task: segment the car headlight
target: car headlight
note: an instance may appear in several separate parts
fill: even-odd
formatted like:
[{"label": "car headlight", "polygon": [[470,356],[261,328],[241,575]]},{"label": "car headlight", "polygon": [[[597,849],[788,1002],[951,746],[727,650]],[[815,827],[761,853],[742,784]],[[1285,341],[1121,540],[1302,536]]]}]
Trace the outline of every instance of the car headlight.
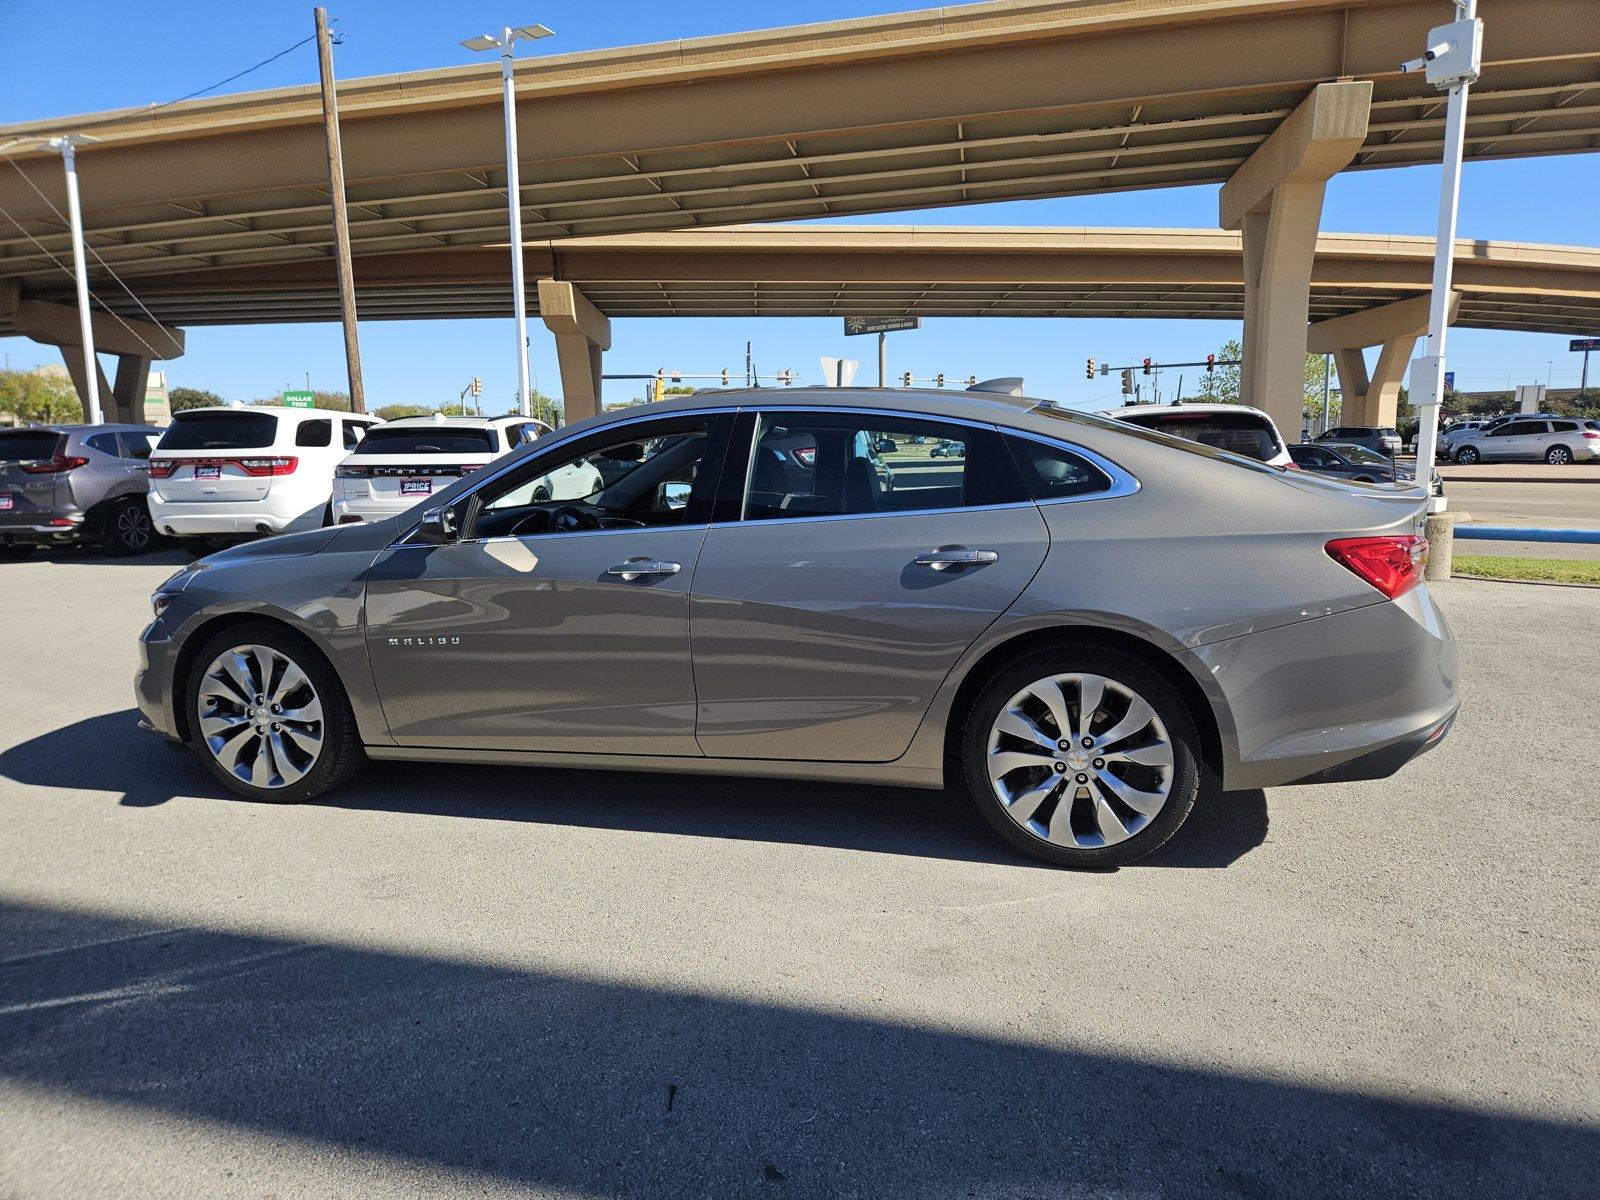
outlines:
[{"label": "car headlight", "polygon": [[171,604],[184,589],[197,572],[197,567],[189,566],[180,569],[159,586],[149,597],[155,618],[159,619]]}]

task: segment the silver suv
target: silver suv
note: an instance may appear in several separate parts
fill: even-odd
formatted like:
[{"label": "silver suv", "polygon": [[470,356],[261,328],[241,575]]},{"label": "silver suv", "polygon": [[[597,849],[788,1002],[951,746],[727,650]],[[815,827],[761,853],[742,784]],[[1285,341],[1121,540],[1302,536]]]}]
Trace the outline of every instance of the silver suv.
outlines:
[{"label": "silver suv", "polygon": [[150,549],[155,539],[146,500],[149,455],[160,428],[136,425],[56,425],[0,430],[0,553],[13,558],[30,553],[39,546],[94,542],[115,553],[140,554]]}]

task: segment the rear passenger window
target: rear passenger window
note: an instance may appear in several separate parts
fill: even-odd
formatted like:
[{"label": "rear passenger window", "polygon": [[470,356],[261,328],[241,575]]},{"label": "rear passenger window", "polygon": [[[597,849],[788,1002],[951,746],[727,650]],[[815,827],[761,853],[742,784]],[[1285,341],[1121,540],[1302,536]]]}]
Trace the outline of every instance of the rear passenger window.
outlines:
[{"label": "rear passenger window", "polygon": [[1007,436],[1005,440],[1019,468],[1032,498],[1039,502],[1095,494],[1109,489],[1112,481],[1105,473],[1082,457],[1059,446],[1016,436]]},{"label": "rear passenger window", "polygon": [[1575,432],[1579,429],[1577,423],[1572,421],[1560,421],[1551,423],[1553,432],[1562,433],[1568,433]]},{"label": "rear passenger window", "polygon": [[364,437],[365,432],[369,427],[368,423],[347,420],[342,423],[342,433],[343,445],[345,449],[354,449]]},{"label": "rear passenger window", "polygon": [[91,435],[84,439],[86,445],[90,448],[102,453],[113,456],[118,456],[118,450],[115,433],[107,432]]},{"label": "rear passenger window", "polygon": [[331,419],[303,421],[296,431],[295,445],[301,447],[323,447],[332,445],[332,424]]},{"label": "rear passenger window", "polygon": [[1027,491],[997,432],[987,429],[871,414],[764,413],[757,429],[742,516],[745,520],[904,513],[1026,501]]}]

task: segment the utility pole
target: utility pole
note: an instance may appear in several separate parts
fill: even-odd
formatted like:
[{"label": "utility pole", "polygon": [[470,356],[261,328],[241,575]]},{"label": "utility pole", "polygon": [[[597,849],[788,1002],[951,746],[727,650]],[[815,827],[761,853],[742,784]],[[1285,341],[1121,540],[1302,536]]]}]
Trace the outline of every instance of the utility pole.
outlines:
[{"label": "utility pole", "polygon": [[318,6],[314,11],[319,64],[325,145],[327,155],[334,229],[336,273],[340,294],[341,317],[347,364],[348,387],[352,413],[365,413],[364,388],[360,358],[343,164],[331,43],[325,8]]},{"label": "utility pole", "polygon": [[881,331],[878,335],[878,385],[879,389],[887,387],[886,342],[886,333]]},{"label": "utility pole", "polygon": [[75,158],[75,147],[79,135],[67,135],[50,140],[49,145],[62,153],[64,167],[82,345],[84,385],[86,393],[88,424],[100,425],[103,421],[99,389],[99,366],[94,346],[85,257],[81,210]]},{"label": "utility pole", "polygon": [[1481,63],[1482,23],[1476,19],[1477,0],[1455,0],[1456,22],[1430,30],[1424,57],[1403,63],[1402,72],[1424,71],[1428,82],[1448,92],[1438,228],[1431,297],[1427,354],[1412,362],[1412,389],[1420,418],[1417,455],[1419,483],[1424,483],[1430,494],[1430,511],[1443,510],[1442,500],[1431,497],[1431,480],[1437,453],[1439,412],[1444,390],[1448,303],[1451,291],[1467,107],[1471,83],[1478,78]]},{"label": "utility pole", "polygon": [[1324,376],[1322,406],[1322,420],[1320,433],[1326,433],[1329,427],[1330,421],[1331,362],[1331,354],[1324,353]]}]

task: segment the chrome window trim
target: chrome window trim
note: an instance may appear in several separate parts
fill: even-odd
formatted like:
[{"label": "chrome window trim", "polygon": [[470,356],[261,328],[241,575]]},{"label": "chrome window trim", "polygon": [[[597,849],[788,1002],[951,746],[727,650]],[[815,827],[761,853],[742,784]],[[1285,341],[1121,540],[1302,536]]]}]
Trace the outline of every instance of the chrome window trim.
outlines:
[{"label": "chrome window trim", "polygon": [[[747,455],[746,478],[740,505],[741,516],[737,521],[716,522],[712,525],[771,525],[791,523],[923,515],[949,515],[968,512],[1001,511],[1031,506],[1038,507],[1125,497],[1142,490],[1140,481],[1129,472],[1100,454],[1079,445],[1032,431],[959,417],[934,416],[902,409],[873,409],[795,404],[791,407],[763,405],[750,407],[757,417]],[[1003,437],[1008,435],[1021,437],[1077,455],[1104,473],[1112,481],[1108,488],[1098,492],[1046,500],[1027,500],[995,504],[865,513],[808,515],[750,519],[743,517],[748,498],[756,440],[759,435],[761,419],[768,411],[791,411],[854,415],[870,413],[992,431]]]}]

